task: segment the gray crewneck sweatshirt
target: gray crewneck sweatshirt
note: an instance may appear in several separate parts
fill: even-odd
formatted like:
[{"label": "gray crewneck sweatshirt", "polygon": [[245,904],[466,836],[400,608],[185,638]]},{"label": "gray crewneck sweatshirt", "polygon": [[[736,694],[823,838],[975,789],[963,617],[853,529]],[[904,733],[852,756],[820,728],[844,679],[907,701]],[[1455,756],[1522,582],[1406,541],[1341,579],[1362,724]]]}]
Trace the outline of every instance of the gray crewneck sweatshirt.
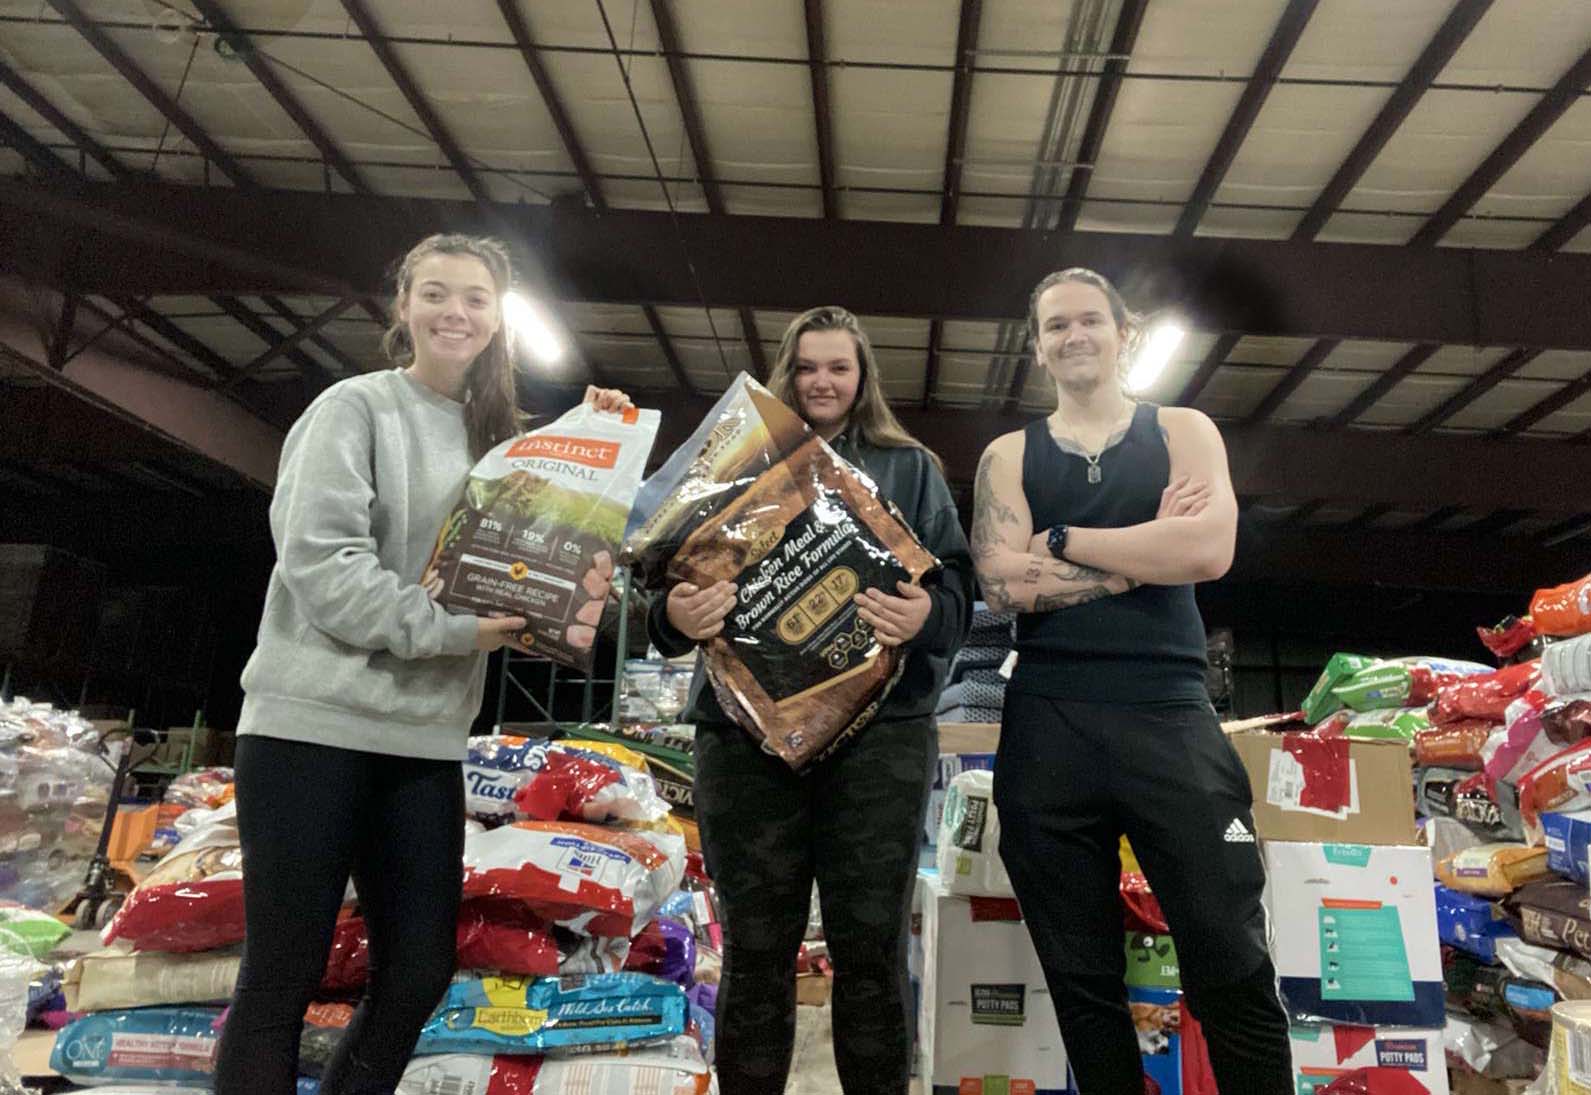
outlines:
[{"label": "gray crewneck sweatshirt", "polygon": [[269,518],[277,551],[256,648],[241,677],[246,696],[236,732],[425,759],[462,760],[469,726],[480,709],[486,659],[475,650],[475,617],[450,615],[419,586],[441,525],[456,504],[472,465],[462,407],[399,370],[386,370],[342,381],[323,392],[294,424],[284,444]]}]

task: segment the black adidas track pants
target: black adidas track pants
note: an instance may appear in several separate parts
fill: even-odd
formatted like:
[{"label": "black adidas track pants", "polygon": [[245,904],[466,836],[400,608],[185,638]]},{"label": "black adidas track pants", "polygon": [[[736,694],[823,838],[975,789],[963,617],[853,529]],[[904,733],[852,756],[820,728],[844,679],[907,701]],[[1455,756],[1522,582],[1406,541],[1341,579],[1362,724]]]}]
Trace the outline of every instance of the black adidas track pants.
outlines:
[{"label": "black adidas track pants", "polygon": [[1287,1025],[1267,950],[1263,868],[1253,833],[1251,788],[1244,770],[1208,703],[1102,705],[1007,693],[995,773],[994,795],[1002,830],[1000,849],[1045,973],[1081,1095],[1135,1095],[1143,1090],[1140,1058],[1125,991],[1124,929],[1119,894],[1119,837],[1127,835],[1165,915],[1176,943],[1187,1005],[1203,1026],[1221,1095],[1281,1095],[1292,1090]]}]

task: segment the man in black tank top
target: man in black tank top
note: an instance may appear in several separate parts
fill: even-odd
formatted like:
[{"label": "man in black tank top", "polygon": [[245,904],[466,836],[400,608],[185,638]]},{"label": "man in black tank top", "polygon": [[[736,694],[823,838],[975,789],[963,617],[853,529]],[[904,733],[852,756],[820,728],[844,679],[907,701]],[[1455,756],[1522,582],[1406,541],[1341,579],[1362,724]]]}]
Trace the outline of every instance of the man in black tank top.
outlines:
[{"label": "man in black tank top", "polygon": [[1002,823],[1000,850],[1038,952],[1081,1095],[1137,1095],[1146,1085],[1126,989],[1123,925],[1118,893],[1120,836],[1128,836],[1175,937],[1187,1005],[1203,1028],[1222,1095],[1292,1091],[1288,1030],[1267,948],[1263,871],[1254,834],[1249,781],[1210,704],[1204,687],[1205,639],[1192,584],[1221,577],[1231,565],[1238,516],[1223,444],[1215,425],[1199,411],[1133,402],[1124,391],[1121,373],[1133,318],[1112,284],[1091,270],[1072,269],[1047,276],[1033,292],[1029,317],[1036,355],[1058,385],[1056,414],[990,443],[977,470],[971,549],[984,596],[993,609],[1017,611],[1018,662],[1006,695],[993,792]]}]

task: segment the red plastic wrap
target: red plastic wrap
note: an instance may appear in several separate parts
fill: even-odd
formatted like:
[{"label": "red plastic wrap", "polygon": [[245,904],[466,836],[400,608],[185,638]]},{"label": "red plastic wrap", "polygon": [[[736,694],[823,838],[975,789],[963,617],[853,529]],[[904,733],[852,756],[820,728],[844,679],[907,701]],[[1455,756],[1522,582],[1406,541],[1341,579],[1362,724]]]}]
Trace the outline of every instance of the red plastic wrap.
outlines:
[{"label": "red plastic wrap", "polygon": [[1539,678],[1540,660],[1533,660],[1487,674],[1459,679],[1441,688],[1438,692],[1431,714],[1433,723],[1443,724],[1469,719],[1483,719],[1493,722],[1504,722],[1509,704],[1535,686]]},{"label": "red plastic wrap", "polygon": [[369,962],[368,941],[364,921],[359,917],[346,917],[338,921],[321,986],[322,991],[331,995],[350,995],[359,993],[364,987],[368,978]]},{"label": "red plastic wrap", "polygon": [[1531,615],[1538,635],[1569,637],[1591,632],[1591,575],[1574,582],[1537,591],[1531,602]]},{"label": "red plastic wrap", "polygon": [[1336,811],[1349,805],[1351,794],[1350,742],[1345,738],[1288,733],[1283,735],[1283,750],[1298,762],[1306,778],[1300,796],[1299,805],[1317,810]]},{"label": "red plastic wrap", "polygon": [[523,908],[507,902],[467,902],[461,906],[457,934],[458,967],[537,977],[558,975],[561,953],[551,931],[541,919]]},{"label": "red plastic wrap", "polygon": [[1482,750],[1491,735],[1502,724],[1481,719],[1465,719],[1415,732],[1414,741],[1416,764],[1421,767],[1440,767],[1479,771],[1484,767]]},{"label": "red plastic wrap", "polygon": [[586,935],[629,939],[650,920],[660,904],[678,889],[683,874],[685,851],[683,838],[673,834],[633,832],[584,824],[526,821],[466,837],[464,896],[470,898],[498,897],[513,900],[547,920]]},{"label": "red plastic wrap", "polygon": [[1477,633],[1481,641],[1495,657],[1501,660],[1512,658],[1537,638],[1537,633],[1534,622],[1530,616],[1522,618],[1509,616],[1492,628],[1477,628]]},{"label": "red plastic wrap", "polygon": [[1163,912],[1144,875],[1132,872],[1123,872],[1120,878],[1119,888],[1124,912],[1124,925],[1126,930],[1154,934],[1163,934],[1169,931]]},{"label": "red plastic wrap", "polygon": [[1407,1070],[1395,1068],[1369,1067],[1352,1070],[1336,1078],[1328,1085],[1315,1089],[1318,1095],[1429,1095],[1429,1089],[1417,1078]]},{"label": "red plastic wrap", "polygon": [[191,881],[139,886],[130,894],[101,937],[106,945],[123,940],[138,950],[188,953],[210,950],[241,942],[244,937],[244,910],[241,878]]}]

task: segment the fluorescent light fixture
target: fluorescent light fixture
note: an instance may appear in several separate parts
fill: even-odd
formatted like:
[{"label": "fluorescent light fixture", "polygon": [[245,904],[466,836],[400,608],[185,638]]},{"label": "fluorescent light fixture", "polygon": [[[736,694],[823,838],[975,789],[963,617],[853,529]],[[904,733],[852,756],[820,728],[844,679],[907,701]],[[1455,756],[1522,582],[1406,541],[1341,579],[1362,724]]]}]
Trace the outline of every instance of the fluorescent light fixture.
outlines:
[{"label": "fluorescent light fixture", "polygon": [[1186,327],[1178,321],[1169,319],[1157,322],[1147,331],[1143,344],[1135,356],[1126,380],[1126,387],[1133,392],[1142,392],[1152,386],[1164,372],[1187,333]]},{"label": "fluorescent light fixture", "polygon": [[564,346],[552,324],[539,306],[517,290],[511,290],[503,296],[502,306],[504,321],[508,327],[513,341],[523,345],[536,360],[544,364],[554,364],[563,356]]}]

